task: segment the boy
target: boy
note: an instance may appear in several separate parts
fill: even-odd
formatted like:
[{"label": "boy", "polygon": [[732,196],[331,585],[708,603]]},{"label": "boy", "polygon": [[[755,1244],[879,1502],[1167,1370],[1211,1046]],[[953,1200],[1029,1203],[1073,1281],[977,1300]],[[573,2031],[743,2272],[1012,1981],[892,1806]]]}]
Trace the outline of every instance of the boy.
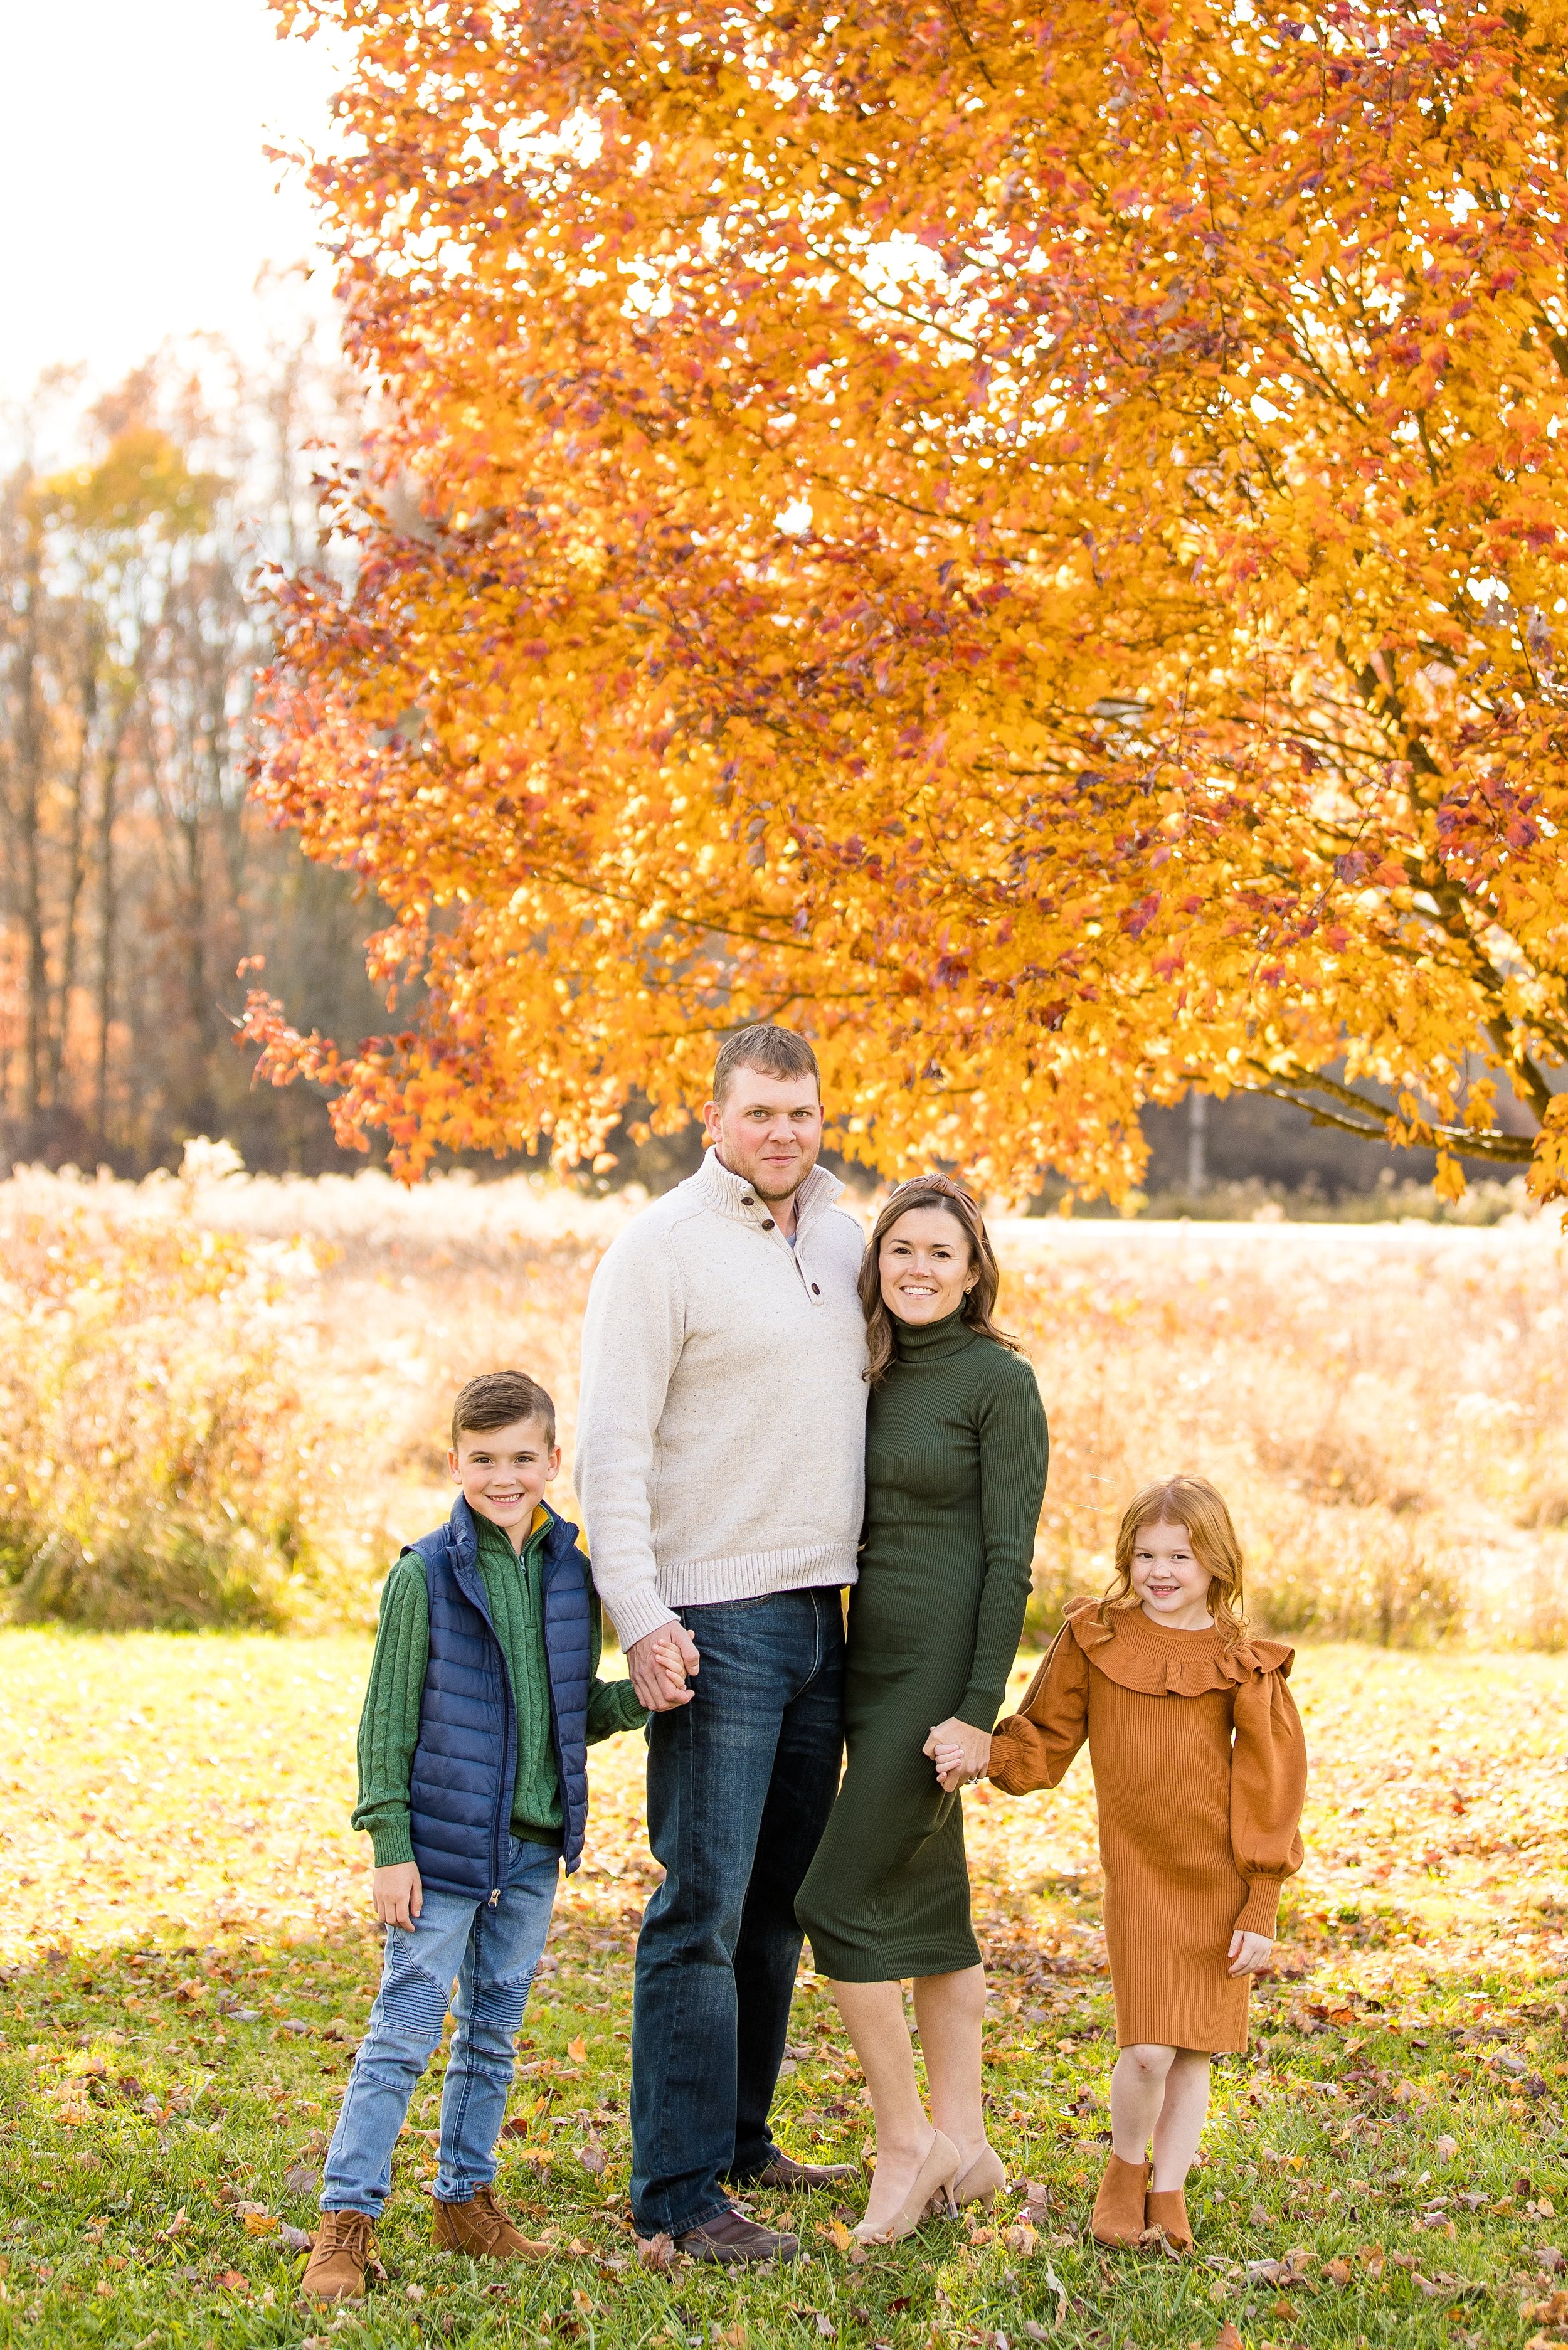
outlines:
[{"label": "boy", "polygon": [[524,2243],[493,2196],[496,2144],[514,2066],[514,2038],[549,1924],[561,1858],[571,1874],[580,1860],[587,1809],[586,1743],[646,1722],[629,1681],[599,1681],[600,1614],[576,1534],[542,1498],[560,1462],[552,1399],[529,1377],[505,1370],[469,1380],[454,1407],[449,1469],[462,1489],[445,1525],[403,1552],[383,1586],[378,1635],[358,1742],[359,1797],[351,1820],[372,1836],[374,1913],[386,1929],[384,1970],[327,2155],[317,2232],[300,2291],[320,2301],[363,2297],[372,2229],[389,2190],[392,2152],[415,2086],[440,2043],[454,1976],[456,2024],[442,2095],[432,2235],[441,2248],[495,2258],[518,2257]]}]

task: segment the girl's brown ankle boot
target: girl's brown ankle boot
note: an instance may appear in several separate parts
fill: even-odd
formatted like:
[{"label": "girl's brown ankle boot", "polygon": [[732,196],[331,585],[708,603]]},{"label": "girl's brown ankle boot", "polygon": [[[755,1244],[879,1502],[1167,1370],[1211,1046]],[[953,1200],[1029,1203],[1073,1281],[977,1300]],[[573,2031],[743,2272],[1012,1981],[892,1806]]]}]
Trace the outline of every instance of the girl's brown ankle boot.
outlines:
[{"label": "girl's brown ankle boot", "polygon": [[1147,2224],[1148,2228],[1160,2230],[1172,2249],[1179,2252],[1192,2251],[1194,2240],[1182,2190],[1151,2190],[1146,2199]]},{"label": "girl's brown ankle boot", "polygon": [[1137,2246],[1146,2228],[1146,2202],[1152,2167],[1147,2162],[1134,2164],[1121,2160],[1113,2150],[1109,2157],[1096,2199],[1090,2229],[1096,2241],[1107,2245]]}]

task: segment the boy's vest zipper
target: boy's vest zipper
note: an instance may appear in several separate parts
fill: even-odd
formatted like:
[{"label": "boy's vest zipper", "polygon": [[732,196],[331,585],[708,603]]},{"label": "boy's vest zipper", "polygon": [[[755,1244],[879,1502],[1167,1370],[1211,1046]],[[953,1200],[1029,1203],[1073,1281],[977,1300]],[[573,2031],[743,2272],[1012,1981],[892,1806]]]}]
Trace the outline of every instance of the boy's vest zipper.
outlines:
[{"label": "boy's vest zipper", "polygon": [[515,1781],[517,1754],[516,1708],[508,1663],[490,1610],[488,1594],[475,1556],[470,1583],[464,1563],[459,1563],[455,1571],[460,1587],[484,1619],[493,1639],[505,1696],[503,1764],[492,1828],[491,1872],[493,1885],[487,1906],[496,1908],[505,1879],[505,1842]]}]

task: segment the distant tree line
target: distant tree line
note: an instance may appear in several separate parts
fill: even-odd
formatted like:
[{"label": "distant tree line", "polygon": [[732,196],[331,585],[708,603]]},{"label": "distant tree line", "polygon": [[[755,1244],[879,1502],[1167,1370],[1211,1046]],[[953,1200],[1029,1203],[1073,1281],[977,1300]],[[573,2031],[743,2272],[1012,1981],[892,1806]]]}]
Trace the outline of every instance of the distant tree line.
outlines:
[{"label": "distant tree line", "polygon": [[298,567],[319,558],[309,443],[343,429],[351,413],[341,362],[308,334],[275,348],[257,371],[210,339],[148,363],[77,420],[70,462],[48,463],[31,452],[57,435],[73,385],[63,372],[43,381],[11,442],[22,450],[0,489],[0,1164],[29,1159],[136,1172],[175,1160],[187,1136],[226,1135],[256,1168],[317,1168],[338,1159],[322,1105],[303,1089],[251,1088],[252,1054],[236,1049],[233,1022],[255,959],[352,1034],[385,1020],[366,979],[363,940],[378,920],[345,876],[309,864],[246,800],[254,676],[268,652],[265,606],[251,590],[258,564],[270,556]]}]

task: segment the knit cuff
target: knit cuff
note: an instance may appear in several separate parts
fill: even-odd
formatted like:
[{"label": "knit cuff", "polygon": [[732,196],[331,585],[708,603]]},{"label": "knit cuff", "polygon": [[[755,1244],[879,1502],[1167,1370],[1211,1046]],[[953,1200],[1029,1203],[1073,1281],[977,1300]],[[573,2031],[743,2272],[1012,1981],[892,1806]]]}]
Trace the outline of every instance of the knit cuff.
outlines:
[{"label": "knit cuff", "polygon": [[376,1867],[383,1867],[412,1863],[415,1857],[411,1843],[410,1824],[407,1817],[375,1823],[369,1829]]},{"label": "knit cuff", "polygon": [[630,1679],[619,1679],[612,1682],[596,1681],[590,1692],[587,1716],[587,1742],[596,1743],[607,1737],[645,1727],[648,1712],[639,1700]]},{"label": "knit cuff", "polygon": [[659,1597],[656,1585],[650,1578],[611,1600],[601,1593],[606,1607],[612,1618],[623,1655],[637,1641],[679,1619]]},{"label": "knit cuff", "polygon": [[981,1690],[968,1690],[954,1711],[954,1718],[979,1731],[990,1732],[997,1722],[1005,1690],[999,1691],[988,1687]]},{"label": "knit cuff", "polygon": [[1250,1880],[1248,1900],[1235,1921],[1235,1930],[1265,1936],[1272,1940],[1277,1938],[1278,1911],[1282,1882],[1280,1878],[1256,1877]]}]

